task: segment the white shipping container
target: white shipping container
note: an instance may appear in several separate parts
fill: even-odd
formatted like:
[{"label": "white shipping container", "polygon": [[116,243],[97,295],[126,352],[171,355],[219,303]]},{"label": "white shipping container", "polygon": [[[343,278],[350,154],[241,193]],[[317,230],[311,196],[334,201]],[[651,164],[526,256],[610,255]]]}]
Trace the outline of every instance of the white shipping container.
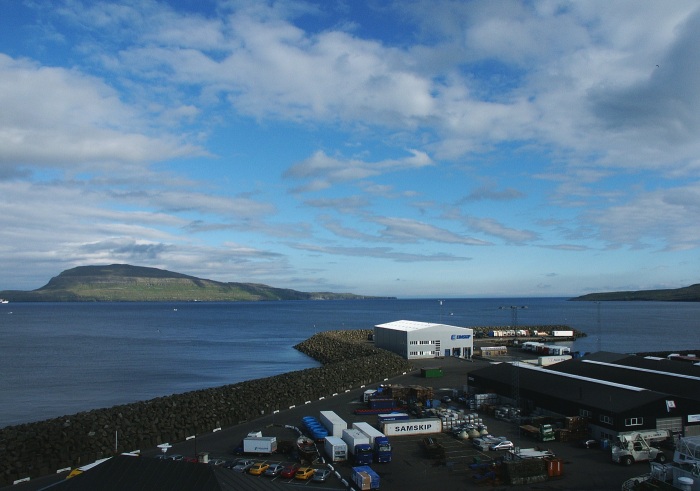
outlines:
[{"label": "white shipping container", "polygon": [[324,439],[324,449],[327,455],[332,462],[336,462],[343,461],[347,460],[347,444],[341,438],[329,436]]},{"label": "white shipping container", "polygon": [[274,453],[277,449],[277,442],[276,437],[246,437],[243,441],[243,452],[248,453],[269,454]]},{"label": "white shipping container", "polygon": [[393,436],[427,434],[441,433],[442,429],[442,424],[440,419],[434,418],[436,419],[426,419],[402,421],[389,421],[382,424],[382,432],[387,436]]},{"label": "white shipping container", "polygon": [[356,422],[352,424],[352,428],[360,431],[364,434],[369,438],[369,444],[374,446],[374,438],[386,436],[384,434],[366,422]]},{"label": "white shipping container", "polygon": [[320,411],[320,420],[321,424],[325,427],[329,434],[329,436],[342,437],[342,431],[347,429],[347,423],[341,418],[333,411]]}]

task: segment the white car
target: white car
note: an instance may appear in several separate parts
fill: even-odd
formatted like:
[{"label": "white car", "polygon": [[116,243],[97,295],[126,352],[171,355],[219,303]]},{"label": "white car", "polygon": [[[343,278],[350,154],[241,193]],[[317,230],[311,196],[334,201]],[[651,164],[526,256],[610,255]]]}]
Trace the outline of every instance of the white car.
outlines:
[{"label": "white car", "polygon": [[491,450],[496,451],[511,450],[514,448],[514,444],[510,441],[506,440],[499,442],[491,446]]}]

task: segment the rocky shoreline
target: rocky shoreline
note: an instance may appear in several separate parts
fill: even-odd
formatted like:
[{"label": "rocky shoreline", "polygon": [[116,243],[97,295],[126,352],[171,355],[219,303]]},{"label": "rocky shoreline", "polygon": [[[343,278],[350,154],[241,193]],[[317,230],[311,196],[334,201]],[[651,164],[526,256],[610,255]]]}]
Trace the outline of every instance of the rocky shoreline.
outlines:
[{"label": "rocky shoreline", "polygon": [[385,379],[415,369],[408,361],[392,353],[376,348],[366,340],[373,330],[331,331],[317,334],[294,347],[320,362],[324,366],[219,387],[178,394],[135,403],[94,410],[32,423],[11,426],[0,429],[0,486],[10,485],[18,479],[33,478],[55,473],[59,469],[79,466],[121,452],[154,447],[159,443],[183,441],[189,435],[238,424],[280,410]]}]

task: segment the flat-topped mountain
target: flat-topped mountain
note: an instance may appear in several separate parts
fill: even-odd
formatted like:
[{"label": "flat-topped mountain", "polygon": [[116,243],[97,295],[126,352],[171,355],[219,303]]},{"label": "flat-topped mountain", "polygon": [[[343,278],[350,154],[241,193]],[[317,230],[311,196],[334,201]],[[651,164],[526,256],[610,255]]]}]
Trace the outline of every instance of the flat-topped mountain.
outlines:
[{"label": "flat-topped mountain", "polygon": [[12,302],[21,301],[221,301],[305,300],[369,299],[378,298],[347,293],[315,292],[304,292],[252,283],[219,282],[155,268],[135,266],[124,264],[114,264],[102,266],[82,266],[66,270],[50,280],[44,287],[31,291],[0,291],[0,298],[6,299]]},{"label": "flat-topped mountain", "polygon": [[576,301],[672,301],[695,302],[700,301],[700,284],[695,284],[690,286],[674,289],[643,290],[637,291],[604,292],[600,293],[593,293],[569,299]]}]

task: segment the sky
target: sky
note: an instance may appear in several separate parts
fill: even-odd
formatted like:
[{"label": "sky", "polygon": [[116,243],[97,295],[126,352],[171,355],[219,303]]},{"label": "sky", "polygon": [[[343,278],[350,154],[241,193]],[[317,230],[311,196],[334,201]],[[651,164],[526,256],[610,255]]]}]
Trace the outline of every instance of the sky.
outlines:
[{"label": "sky", "polygon": [[329,291],[405,298],[574,296],[591,292],[681,287],[700,282],[700,5],[695,1],[565,1],[347,0],[343,1],[247,0],[0,0],[0,289],[35,290],[63,271],[77,266],[120,263],[160,268],[218,281],[258,283],[304,291]]}]

